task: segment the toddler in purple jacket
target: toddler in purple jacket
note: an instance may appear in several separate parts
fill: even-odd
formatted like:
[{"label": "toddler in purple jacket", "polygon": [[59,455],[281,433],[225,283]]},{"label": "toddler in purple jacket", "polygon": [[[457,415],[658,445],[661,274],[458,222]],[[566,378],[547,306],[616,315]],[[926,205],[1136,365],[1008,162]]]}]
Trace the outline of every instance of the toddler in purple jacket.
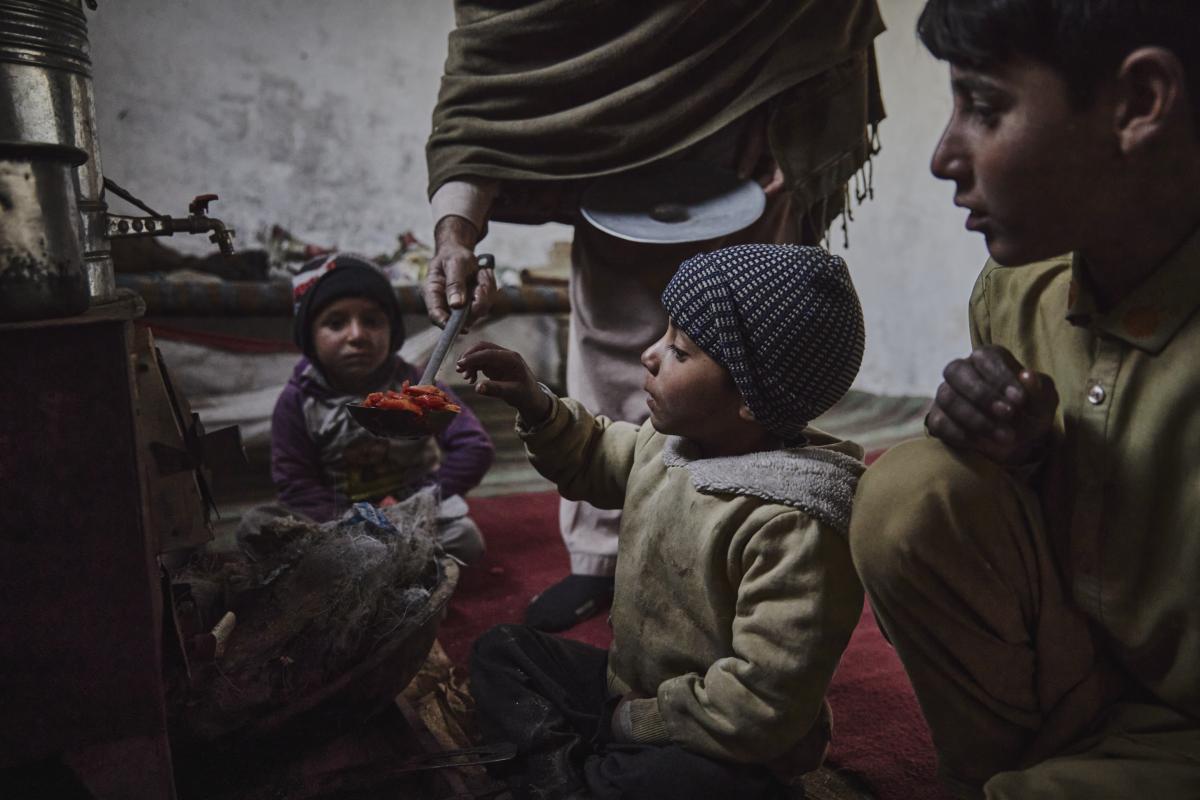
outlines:
[{"label": "toddler in purple jacket", "polygon": [[445,551],[470,564],[484,553],[483,537],[469,516],[462,495],[478,484],[493,460],[493,444],[474,413],[444,385],[438,384],[463,410],[440,436],[415,440],[388,440],[373,436],[350,419],[345,403],[360,401],[369,392],[400,388],[404,379],[416,383],[421,373],[397,354],[404,337],[401,313],[390,284],[373,263],[345,254],[312,261],[293,281],[296,306],[293,337],[304,354],[275,405],[271,431],[271,472],[282,504],[321,523],[337,517],[356,501],[380,503],[390,498],[399,500],[434,482],[442,489],[437,533]]}]

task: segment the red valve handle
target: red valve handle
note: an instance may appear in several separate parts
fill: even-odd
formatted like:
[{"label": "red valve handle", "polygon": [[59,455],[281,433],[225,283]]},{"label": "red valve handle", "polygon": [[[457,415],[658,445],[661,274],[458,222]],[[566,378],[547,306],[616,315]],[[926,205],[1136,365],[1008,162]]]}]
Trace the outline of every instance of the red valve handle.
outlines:
[{"label": "red valve handle", "polygon": [[218,195],[214,194],[202,194],[196,196],[189,205],[189,214],[193,216],[206,216],[208,212],[208,204],[219,199]]}]

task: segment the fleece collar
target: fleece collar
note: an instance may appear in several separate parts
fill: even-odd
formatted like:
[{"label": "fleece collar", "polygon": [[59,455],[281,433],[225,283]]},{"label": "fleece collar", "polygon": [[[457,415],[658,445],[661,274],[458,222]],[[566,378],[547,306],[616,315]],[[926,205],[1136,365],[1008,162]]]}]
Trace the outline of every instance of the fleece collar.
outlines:
[{"label": "fleece collar", "polygon": [[758,452],[733,457],[700,458],[694,445],[678,436],[668,436],[663,451],[663,464],[668,467],[680,467],[687,470],[697,491],[710,494],[723,493],[751,496],[797,508],[844,534],[848,531],[851,506],[858,479],[864,469],[863,463],[856,458],[829,448],[802,447]]}]

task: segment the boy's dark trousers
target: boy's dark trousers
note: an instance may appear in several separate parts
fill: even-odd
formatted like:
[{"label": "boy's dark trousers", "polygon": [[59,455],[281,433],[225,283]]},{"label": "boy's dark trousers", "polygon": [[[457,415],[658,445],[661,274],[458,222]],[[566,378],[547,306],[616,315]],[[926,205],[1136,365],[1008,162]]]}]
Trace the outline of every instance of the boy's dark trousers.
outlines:
[{"label": "boy's dark trousers", "polygon": [[518,798],[565,798],[689,800],[700,797],[736,797],[742,800],[781,800],[789,794],[766,767],[719,761],[672,745],[643,745],[615,743],[610,733],[612,711],[618,699],[607,696],[607,651],[546,634],[521,625],[504,625],[491,628],[475,642],[471,659],[471,684],[481,730],[487,741],[510,741],[518,746],[517,760],[504,771]]}]

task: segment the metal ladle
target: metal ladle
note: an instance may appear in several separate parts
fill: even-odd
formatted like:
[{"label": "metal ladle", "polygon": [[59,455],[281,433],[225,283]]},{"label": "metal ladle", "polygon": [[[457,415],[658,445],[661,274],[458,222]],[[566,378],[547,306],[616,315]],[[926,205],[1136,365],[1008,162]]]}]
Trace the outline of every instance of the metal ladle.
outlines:
[{"label": "metal ladle", "polygon": [[[347,403],[346,407],[354,421],[376,436],[395,439],[419,438],[440,433],[446,429],[456,416],[458,412],[443,410],[427,409],[422,415],[400,409],[388,409],[364,406],[360,403]],[[465,323],[470,308],[467,304],[461,308],[453,309],[422,374],[419,385],[432,385],[450,347]],[[494,267],[494,257],[489,254],[482,254],[477,257],[479,269],[490,269]]]}]

